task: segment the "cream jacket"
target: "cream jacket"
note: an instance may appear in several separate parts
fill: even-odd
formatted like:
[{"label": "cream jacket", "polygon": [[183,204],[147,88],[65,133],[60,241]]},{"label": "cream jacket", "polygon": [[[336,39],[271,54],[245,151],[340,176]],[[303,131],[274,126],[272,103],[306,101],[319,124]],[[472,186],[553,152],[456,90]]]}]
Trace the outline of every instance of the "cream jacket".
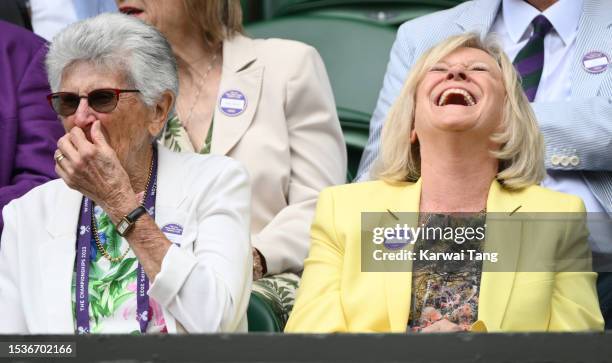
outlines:
[{"label": "cream jacket", "polygon": [[[252,187],[251,242],[265,257],[269,275],[289,271],[301,271],[310,245],[309,231],[319,192],[325,187],[346,182],[346,151],[342,133],[336,112],[334,99],[324,64],[314,48],[295,41],[276,39],[252,39],[239,35],[224,42],[222,74],[214,117],[211,153],[229,156],[241,162],[249,172]],[[223,93],[236,89],[246,97],[246,108],[237,116],[228,116],[220,110]]]}]

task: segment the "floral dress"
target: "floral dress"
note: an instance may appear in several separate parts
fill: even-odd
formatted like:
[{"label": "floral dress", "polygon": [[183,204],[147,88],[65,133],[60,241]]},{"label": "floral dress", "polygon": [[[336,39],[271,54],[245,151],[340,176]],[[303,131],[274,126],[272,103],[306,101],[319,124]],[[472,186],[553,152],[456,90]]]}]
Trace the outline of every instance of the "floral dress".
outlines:
[{"label": "floral dress", "polygon": [[[189,138],[187,131],[183,126],[178,116],[174,115],[168,121],[162,135],[160,142],[169,149],[176,152],[196,152]],[[201,154],[209,154],[211,149],[212,133],[214,122],[214,118],[213,118],[207,134],[205,142],[202,148],[199,152]]]},{"label": "floral dress", "polygon": [[[477,320],[478,312],[478,302],[483,261],[472,258],[464,251],[471,250],[478,252],[482,252],[484,241],[475,238],[459,244],[452,240],[427,240],[419,239],[415,244],[414,250],[417,256],[421,250],[428,250],[432,252],[460,253],[463,249],[465,259],[457,261],[416,259],[413,263],[413,268],[410,311],[408,325],[408,331],[417,332],[442,319],[446,319],[467,330]],[[431,214],[424,217],[429,220],[424,224],[428,227],[454,228],[461,227],[483,228],[485,221],[485,214],[481,213],[477,215],[465,216],[453,216],[437,214]]]},{"label": "floral dress", "polygon": [[[89,302],[90,332],[96,334],[114,333],[119,334],[141,334],[139,323],[136,319],[137,309],[137,270],[138,262],[133,252],[129,252],[122,261],[113,264],[99,252],[94,239],[92,237],[89,273]],[[105,212],[98,206],[94,206],[94,212],[99,238],[104,247],[112,257],[119,257],[128,247],[127,241],[118,235],[112,222]],[[161,307],[154,299],[149,298],[149,314],[151,318],[147,327],[147,333],[167,333],[166,325]],[[73,317],[76,326],[76,305],[75,301],[76,279],[76,272],[73,272],[71,296]]]}]

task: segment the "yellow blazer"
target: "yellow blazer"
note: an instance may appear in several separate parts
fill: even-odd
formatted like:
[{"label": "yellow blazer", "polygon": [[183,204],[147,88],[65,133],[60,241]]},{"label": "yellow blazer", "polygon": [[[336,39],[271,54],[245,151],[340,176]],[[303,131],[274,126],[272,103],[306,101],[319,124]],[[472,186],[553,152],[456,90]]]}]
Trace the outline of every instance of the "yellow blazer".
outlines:
[{"label": "yellow blazer", "polygon": [[[380,181],[374,181],[328,188],[321,193],[311,231],[311,248],[293,311],[286,326],[285,332],[405,332],[409,318],[412,272],[361,272],[361,212],[419,212],[421,183],[402,183],[393,185]],[[564,331],[603,330],[604,323],[599,307],[595,285],[596,273],[590,271],[590,253],[583,219],[578,225],[558,223],[545,231],[531,230],[527,233],[519,220],[515,224],[510,215],[504,223],[495,223],[488,214],[484,251],[496,251],[517,268],[492,273],[484,263],[480,289],[477,326],[484,325],[489,332],[530,331]],[[576,212],[578,216],[585,209],[579,198],[535,186],[512,192],[493,181],[488,195],[487,212],[505,212],[509,214],[520,206],[519,212]],[[534,245],[526,246],[525,240],[538,242],[538,254],[558,255],[563,250],[585,265],[570,272],[524,272],[518,266],[533,257]],[[521,240],[520,249],[508,237],[520,235],[522,227],[522,234],[529,233],[531,238]]]}]

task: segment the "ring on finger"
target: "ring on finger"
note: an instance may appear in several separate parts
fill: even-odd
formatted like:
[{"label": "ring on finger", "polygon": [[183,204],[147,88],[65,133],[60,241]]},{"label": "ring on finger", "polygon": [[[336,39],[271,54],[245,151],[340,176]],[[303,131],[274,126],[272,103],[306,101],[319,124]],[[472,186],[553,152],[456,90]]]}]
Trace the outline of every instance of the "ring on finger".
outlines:
[{"label": "ring on finger", "polygon": [[56,162],[56,163],[60,163],[65,157],[62,153],[57,154],[54,158]]}]

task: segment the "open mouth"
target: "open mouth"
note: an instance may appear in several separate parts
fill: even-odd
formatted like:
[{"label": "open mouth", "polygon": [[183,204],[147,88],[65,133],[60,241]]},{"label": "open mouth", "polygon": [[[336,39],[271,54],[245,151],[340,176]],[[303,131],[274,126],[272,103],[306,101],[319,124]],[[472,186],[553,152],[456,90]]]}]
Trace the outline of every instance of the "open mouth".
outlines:
[{"label": "open mouth", "polygon": [[457,88],[449,88],[443,92],[439,97],[437,102],[437,106],[455,105],[466,106],[472,106],[477,104],[477,100],[472,94],[467,91],[463,89]]},{"label": "open mouth", "polygon": [[142,13],[143,11],[144,10],[128,6],[124,6],[126,7],[122,7],[118,10],[123,14],[136,16]]}]

